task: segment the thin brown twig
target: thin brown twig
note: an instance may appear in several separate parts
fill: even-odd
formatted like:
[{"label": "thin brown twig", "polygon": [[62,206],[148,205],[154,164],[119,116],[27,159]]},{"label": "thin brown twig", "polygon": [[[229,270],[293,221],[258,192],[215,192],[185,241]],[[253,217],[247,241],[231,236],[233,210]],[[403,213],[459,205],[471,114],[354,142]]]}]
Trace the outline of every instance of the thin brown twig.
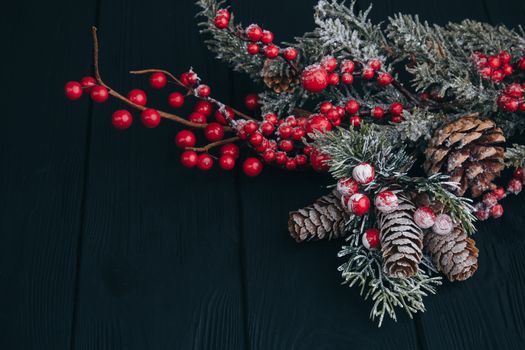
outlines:
[{"label": "thin brown twig", "polygon": [[[150,107],[143,106],[136,104],[110,87],[103,81],[100,73],[99,60],[99,43],[97,33],[97,29],[94,25],[92,28],[93,46],[93,55],[94,63],[95,77],[99,85],[103,86],[108,89],[108,93],[112,96],[124,102],[134,108],[142,111]],[[201,129],[206,127],[207,124],[194,123],[181,117],[177,115],[160,110],[156,109],[160,116],[163,118],[171,120],[188,127]],[[230,131],[233,130],[229,127],[224,127],[225,131]]]},{"label": "thin brown twig", "polygon": [[[145,69],[141,70],[135,70],[128,72],[131,74],[143,74],[159,72],[163,73],[170,77],[176,84],[188,90],[186,96],[194,95],[193,94],[193,89],[190,88],[186,86],[177,78],[171,73],[169,71],[162,69]],[[235,114],[243,118],[251,120],[255,120],[255,119],[231,107],[229,107]],[[210,100],[214,101],[216,100],[212,99]]]},{"label": "thin brown twig", "polygon": [[185,150],[188,150],[198,152],[207,152],[211,149],[228,143],[232,143],[238,141],[240,137],[235,136],[230,138],[221,140],[216,142],[210,143],[205,146],[201,147],[185,147]]}]

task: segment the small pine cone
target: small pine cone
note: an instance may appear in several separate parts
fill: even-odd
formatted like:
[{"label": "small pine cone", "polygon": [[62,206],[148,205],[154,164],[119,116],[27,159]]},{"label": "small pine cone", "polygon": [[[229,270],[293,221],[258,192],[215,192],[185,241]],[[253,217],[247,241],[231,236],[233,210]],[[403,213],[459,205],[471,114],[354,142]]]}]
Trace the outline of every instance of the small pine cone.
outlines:
[{"label": "small pine cone", "polygon": [[425,250],[428,252],[438,270],[444,274],[450,281],[462,281],[467,279],[475,273],[478,267],[478,250],[473,239],[468,237],[461,226],[456,226],[450,234],[446,235],[441,235],[430,232],[426,233],[424,241]]},{"label": "small pine cone", "polygon": [[495,188],[494,179],[499,176],[504,167],[504,146],[505,138],[501,129],[491,120],[482,120],[476,116],[470,115],[459,119],[448,124],[436,131],[425,152],[426,159],[424,167],[427,174],[431,175],[439,172],[450,175],[452,181],[458,182],[460,186],[457,192],[462,196],[469,188],[473,197],[478,197],[486,191]]},{"label": "small pine cone", "polygon": [[293,92],[299,83],[299,79],[295,71],[291,70],[289,66],[285,65],[279,64],[274,60],[267,59],[264,64],[262,72],[263,80],[266,86],[272,90],[277,93],[288,92]]},{"label": "small pine cone", "polygon": [[403,193],[397,192],[399,204],[396,210],[387,214],[379,212],[377,213],[380,232],[381,246],[383,257],[383,269],[386,274],[392,277],[407,278],[415,275],[418,270],[418,266],[422,259],[423,237],[422,231],[415,223],[413,219],[413,215],[415,208],[411,201]]},{"label": "small pine cone", "polygon": [[316,200],[316,202],[310,206],[300,209],[289,214],[288,228],[292,237],[298,242],[323,239],[328,236],[328,239],[343,237],[346,234],[345,229],[345,223],[349,220],[350,216],[343,206],[338,192],[335,190],[330,194],[326,195]]}]

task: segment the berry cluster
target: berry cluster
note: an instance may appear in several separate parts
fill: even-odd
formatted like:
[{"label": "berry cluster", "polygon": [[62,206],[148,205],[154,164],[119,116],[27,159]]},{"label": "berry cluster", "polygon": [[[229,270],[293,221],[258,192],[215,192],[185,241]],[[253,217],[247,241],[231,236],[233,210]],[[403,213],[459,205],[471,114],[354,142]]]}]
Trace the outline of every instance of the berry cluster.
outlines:
[{"label": "berry cluster", "polygon": [[363,117],[371,117],[372,120],[379,121],[389,114],[390,118],[390,121],[394,123],[398,123],[402,121],[402,115],[404,108],[403,104],[399,102],[392,102],[386,111],[382,106],[375,106],[366,110],[362,108],[358,101],[353,99],[347,101],[343,106],[334,106],[331,102],[327,101],[322,102],[319,109],[320,113],[334,126],[340,126],[344,120],[343,118],[348,115],[348,124],[354,127],[359,127],[363,121]]},{"label": "berry cluster", "polygon": [[486,56],[485,54],[478,52],[473,53],[471,57],[475,64],[480,74],[483,78],[490,79],[496,83],[502,83],[509,80],[512,82],[503,86],[501,93],[498,97],[497,102],[499,108],[509,112],[517,112],[515,111],[525,112],[525,100],[523,99],[525,91],[525,82],[519,83],[511,80],[515,80],[515,73],[518,71],[525,71],[525,57],[521,57],[513,62],[513,57],[506,51],[501,51],[496,55]]},{"label": "berry cluster", "polygon": [[502,216],[504,211],[502,205],[497,202],[511,194],[518,194],[522,191],[522,187],[525,180],[524,174],[522,168],[517,168],[514,173],[512,179],[508,182],[506,190],[502,187],[498,187],[484,195],[482,201],[476,204],[475,208],[476,212],[475,213],[478,219],[483,221],[488,219],[489,217],[498,218]]},{"label": "berry cluster", "polygon": [[[235,31],[231,28],[231,33],[243,40],[246,41],[246,50],[251,55],[255,55],[260,54],[269,59],[274,59],[280,56],[289,61],[294,61],[297,57],[298,53],[295,48],[290,47],[282,49],[273,43],[274,39],[274,34],[268,30],[263,30],[258,24],[251,24],[245,30]],[[228,10],[222,9],[217,12],[214,22],[217,29],[229,29],[231,16]]]},{"label": "berry cluster", "polygon": [[323,59],[319,64],[311,65],[304,70],[301,77],[301,81],[304,89],[313,93],[318,93],[324,90],[329,86],[335,86],[341,83],[347,85],[353,84],[355,78],[361,78],[366,81],[370,81],[375,78],[378,86],[389,86],[394,80],[391,74],[380,71],[382,63],[379,59],[372,60],[366,64],[349,60],[345,60],[339,63],[336,58],[330,56]]}]

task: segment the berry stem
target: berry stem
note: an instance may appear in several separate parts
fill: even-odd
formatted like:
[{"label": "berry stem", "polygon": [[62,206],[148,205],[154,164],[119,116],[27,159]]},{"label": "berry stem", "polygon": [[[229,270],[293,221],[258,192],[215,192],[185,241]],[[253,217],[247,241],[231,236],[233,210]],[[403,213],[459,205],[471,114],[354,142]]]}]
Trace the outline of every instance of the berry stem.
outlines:
[{"label": "berry stem", "polygon": [[394,79],[391,84],[396,89],[400,92],[416,106],[420,107],[421,105],[421,101],[416,97],[399,82],[398,81]]},{"label": "berry stem", "polygon": [[200,147],[185,147],[185,150],[193,151],[198,152],[207,152],[211,149],[222,145],[235,142],[239,140],[239,136],[238,138],[237,136],[207,144],[206,146]]},{"label": "berry stem", "polygon": [[[138,74],[136,75],[145,74],[159,72],[163,73],[170,77],[175,83],[181,87],[186,89],[187,91],[186,97],[187,96],[194,95],[193,93],[193,89],[186,86],[177,78],[174,75],[167,71],[162,69],[145,69],[141,70],[135,70],[128,72],[131,74]],[[255,119],[231,107],[229,107],[235,114],[245,119],[251,120],[255,120]],[[207,98],[202,100],[209,100],[213,102],[217,101],[211,98]]]},{"label": "berry stem", "polygon": [[[97,29],[94,25],[92,28],[93,46],[93,56],[94,62],[95,78],[99,85],[103,86],[108,89],[108,93],[112,96],[124,102],[134,108],[142,111],[148,109],[149,107],[138,105],[133,102],[110,87],[103,81],[100,73],[99,60],[99,43],[97,33]],[[203,129],[208,125],[206,124],[194,123],[183,118],[177,115],[156,109],[162,118],[170,119],[180,124],[193,128],[198,128]],[[226,126],[225,131],[231,131],[232,129]]]}]

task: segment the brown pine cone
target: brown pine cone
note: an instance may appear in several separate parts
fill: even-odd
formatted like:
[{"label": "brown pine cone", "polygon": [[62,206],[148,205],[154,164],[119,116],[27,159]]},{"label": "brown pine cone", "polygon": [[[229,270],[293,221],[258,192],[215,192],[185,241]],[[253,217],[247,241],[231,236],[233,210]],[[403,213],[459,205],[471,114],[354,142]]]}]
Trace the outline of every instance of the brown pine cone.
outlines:
[{"label": "brown pine cone", "polygon": [[422,231],[415,223],[413,219],[413,215],[415,208],[411,201],[402,193],[398,191],[397,195],[399,202],[398,208],[394,211],[389,213],[377,213],[380,232],[381,246],[383,257],[383,269],[386,274],[392,277],[407,278],[415,275],[418,270],[418,266],[422,259],[423,237]]},{"label": "brown pine cone", "polygon": [[343,237],[346,234],[345,229],[345,223],[349,220],[350,216],[343,206],[338,192],[335,190],[330,194],[326,195],[316,200],[316,202],[310,206],[300,209],[289,214],[288,228],[292,237],[298,242],[323,239],[328,236],[328,239]]},{"label": "brown pine cone", "polygon": [[432,232],[426,232],[424,242],[425,250],[428,252],[438,270],[444,274],[450,281],[462,281],[467,279],[475,273],[478,267],[478,250],[473,239],[468,237],[461,226],[456,226],[450,234],[446,235],[439,235]]},{"label": "brown pine cone", "polygon": [[264,64],[262,72],[263,80],[266,86],[271,89],[276,93],[289,92],[293,92],[299,83],[299,79],[296,72],[290,69],[290,67],[286,65],[278,64],[275,60],[267,59]]},{"label": "brown pine cone", "polygon": [[491,120],[483,120],[471,114],[446,125],[436,131],[425,152],[426,160],[424,164],[425,171],[429,175],[439,172],[450,175],[452,181],[458,182],[460,186],[457,192],[461,196],[470,188],[472,197],[478,197],[486,191],[495,188],[494,180],[504,168],[504,146],[505,138],[501,129]]}]

